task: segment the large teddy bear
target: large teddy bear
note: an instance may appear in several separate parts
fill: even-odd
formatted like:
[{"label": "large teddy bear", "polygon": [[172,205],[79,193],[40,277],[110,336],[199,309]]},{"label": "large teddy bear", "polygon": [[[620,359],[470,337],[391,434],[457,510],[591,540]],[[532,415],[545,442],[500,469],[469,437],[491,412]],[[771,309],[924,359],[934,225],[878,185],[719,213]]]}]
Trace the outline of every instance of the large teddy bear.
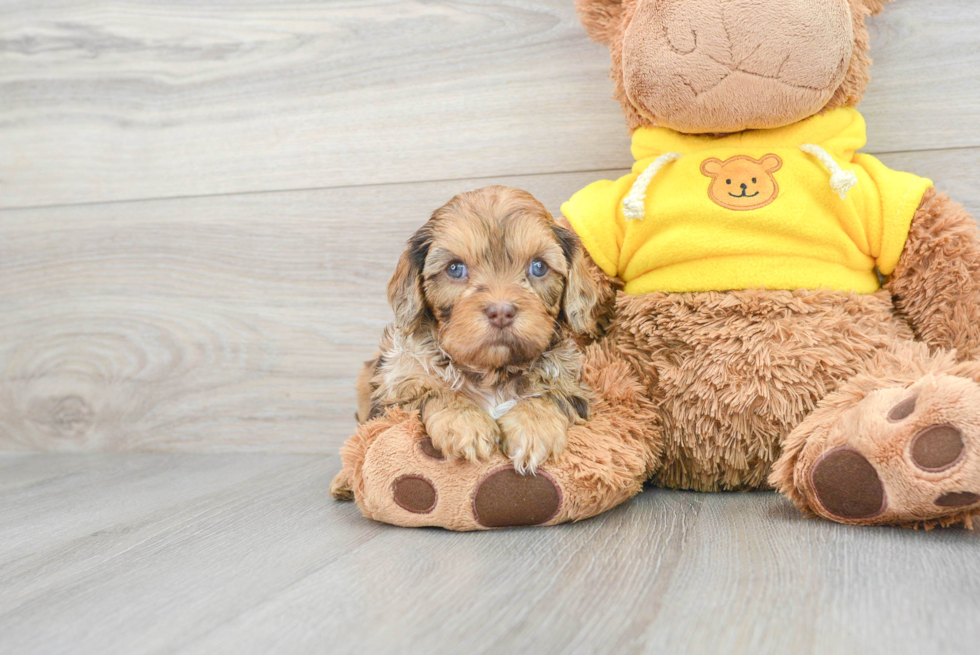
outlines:
[{"label": "large teddy bear", "polygon": [[973,219],[923,178],[890,170],[873,157],[856,152],[866,143],[864,120],[855,108],[866,87],[870,62],[865,18],[883,8],[884,0],[577,0],[582,22],[592,38],[612,48],[612,79],[633,136],[634,172],[618,180],[596,182],[575,194],[561,209],[592,258],[594,274],[618,292],[607,334],[585,349],[583,376],[597,397],[589,423],[573,427],[565,451],[532,475],[519,476],[500,453],[483,463],[451,460],[432,448],[416,415],[396,412],[363,424],[342,451],[344,467],[331,488],[336,497],[353,497],[367,517],[403,526],[436,525],[458,530],[584,520],[637,494],[645,480],[664,487],[704,491],[777,488],[807,514],[850,524],[967,525],[980,508],[980,237]]}]

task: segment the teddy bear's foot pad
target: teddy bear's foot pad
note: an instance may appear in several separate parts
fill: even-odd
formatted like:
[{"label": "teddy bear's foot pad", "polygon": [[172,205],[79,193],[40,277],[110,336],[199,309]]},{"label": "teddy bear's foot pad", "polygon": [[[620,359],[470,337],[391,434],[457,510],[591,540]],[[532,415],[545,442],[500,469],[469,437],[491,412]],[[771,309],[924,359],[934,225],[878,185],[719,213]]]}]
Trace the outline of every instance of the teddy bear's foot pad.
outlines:
[{"label": "teddy bear's foot pad", "polygon": [[543,471],[527,475],[520,475],[512,466],[504,466],[488,474],[480,481],[473,499],[473,510],[477,522],[484,527],[509,527],[539,525],[547,522],[556,516],[561,507],[562,497],[560,490],[551,477]]},{"label": "teddy bear's foot pad", "polygon": [[837,424],[812,434],[801,458],[802,490],[814,512],[827,518],[849,523],[876,524],[882,523],[931,525],[958,522],[970,523],[970,514],[980,511],[980,385],[969,379],[946,375],[932,375],[906,388],[891,388],[874,391],[848,411],[842,413]]},{"label": "teddy bear's foot pad", "polygon": [[[876,517],[886,509],[884,487],[874,467],[858,450],[848,447],[838,447],[824,454],[814,465],[810,474],[815,494],[825,509],[836,516],[856,519]],[[912,439],[909,454],[910,461],[923,471],[938,473],[954,467],[966,455],[966,441],[962,431],[952,425],[933,425],[919,431]],[[980,500],[980,495],[970,492],[948,492],[938,497],[934,503],[940,507],[960,507],[973,504]],[[913,413],[915,397],[900,402],[889,412],[888,420],[894,422],[903,420]]]},{"label": "teddy bear's foot pad", "polygon": [[[473,514],[477,523],[487,528],[530,526],[543,524],[555,517],[560,509],[562,498],[560,490],[549,474],[542,471],[529,475],[521,475],[511,466],[504,466],[485,475],[477,485],[472,504]],[[410,474],[399,477],[392,485],[392,496],[395,503],[404,510],[417,514],[428,514],[434,510],[439,499],[435,484],[423,476]],[[425,453],[427,437],[419,445]],[[434,455],[432,459],[445,459]]]},{"label": "teddy bear's foot pad", "polygon": [[875,469],[867,459],[854,448],[840,447],[829,451],[818,460],[811,471],[811,480],[816,495],[822,506],[830,513],[841,518],[856,519],[866,519],[879,515],[884,511],[886,504],[883,485]]},{"label": "teddy bear's foot pad", "polygon": [[[447,456],[435,446],[416,417],[408,417],[387,428],[382,427],[384,438],[366,453],[361,469],[352,479],[361,483],[352,486],[342,470],[340,484],[347,483],[365,514],[378,520],[405,526],[439,526],[457,530],[477,530],[506,527],[546,525],[569,519],[558,515],[563,509],[564,489],[556,471],[538,469],[533,474],[521,475],[499,450],[485,461],[473,462]],[[332,489],[334,497],[348,497]],[[546,468],[554,467],[554,462],[548,462]]]}]

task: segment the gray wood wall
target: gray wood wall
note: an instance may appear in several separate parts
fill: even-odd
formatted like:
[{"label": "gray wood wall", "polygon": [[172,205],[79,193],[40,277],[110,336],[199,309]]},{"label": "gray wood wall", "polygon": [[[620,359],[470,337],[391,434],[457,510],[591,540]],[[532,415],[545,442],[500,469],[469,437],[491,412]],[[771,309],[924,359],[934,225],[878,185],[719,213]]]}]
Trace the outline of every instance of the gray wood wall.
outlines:
[{"label": "gray wood wall", "polygon": [[[586,39],[569,0],[475,0],[466,2],[346,0],[285,4],[269,0],[178,0],[127,2],[0,0],[0,450],[89,450],[333,452],[353,428],[353,378],[389,317],[383,289],[406,237],[455,192],[497,182],[527,188],[552,209],[588,181],[621,174],[631,163],[625,127],[607,77],[608,53]],[[899,0],[871,22],[875,74],[862,109],[869,123],[869,148],[889,165],[930,177],[977,213],[980,201],[980,3],[957,0]]]}]

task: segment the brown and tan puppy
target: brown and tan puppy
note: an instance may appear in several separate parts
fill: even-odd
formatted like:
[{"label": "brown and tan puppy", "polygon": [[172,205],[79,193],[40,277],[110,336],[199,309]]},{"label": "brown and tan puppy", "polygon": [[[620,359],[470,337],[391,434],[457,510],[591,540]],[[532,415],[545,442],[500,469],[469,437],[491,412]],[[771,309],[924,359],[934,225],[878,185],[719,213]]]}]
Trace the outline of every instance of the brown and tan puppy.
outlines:
[{"label": "brown and tan puppy", "polygon": [[458,195],[438,210],[410,239],[387,290],[396,321],[385,330],[377,358],[369,363],[358,381],[359,419],[362,423],[394,407],[417,409],[434,446],[445,455],[475,461],[486,459],[498,443],[519,471],[533,470],[550,456],[562,452],[569,426],[588,415],[589,391],[580,381],[580,352],[573,337],[593,335],[598,329],[596,314],[600,302],[613,300],[585,271],[583,251],[575,234],[557,225],[543,206],[525,191],[497,185]]}]

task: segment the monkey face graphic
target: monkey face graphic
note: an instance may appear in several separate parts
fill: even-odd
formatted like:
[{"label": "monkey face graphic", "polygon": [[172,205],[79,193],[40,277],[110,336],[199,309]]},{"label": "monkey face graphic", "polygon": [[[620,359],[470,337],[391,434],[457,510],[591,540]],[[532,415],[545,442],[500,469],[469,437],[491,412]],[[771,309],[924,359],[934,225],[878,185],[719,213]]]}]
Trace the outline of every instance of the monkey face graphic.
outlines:
[{"label": "monkey face graphic", "polygon": [[717,204],[725,208],[735,210],[749,210],[761,208],[773,202],[779,194],[779,188],[773,174],[782,167],[782,159],[774,154],[767,154],[759,160],[746,156],[736,156],[724,161],[714,158],[705,160],[701,166],[701,173],[712,179],[709,189],[709,197]]}]

